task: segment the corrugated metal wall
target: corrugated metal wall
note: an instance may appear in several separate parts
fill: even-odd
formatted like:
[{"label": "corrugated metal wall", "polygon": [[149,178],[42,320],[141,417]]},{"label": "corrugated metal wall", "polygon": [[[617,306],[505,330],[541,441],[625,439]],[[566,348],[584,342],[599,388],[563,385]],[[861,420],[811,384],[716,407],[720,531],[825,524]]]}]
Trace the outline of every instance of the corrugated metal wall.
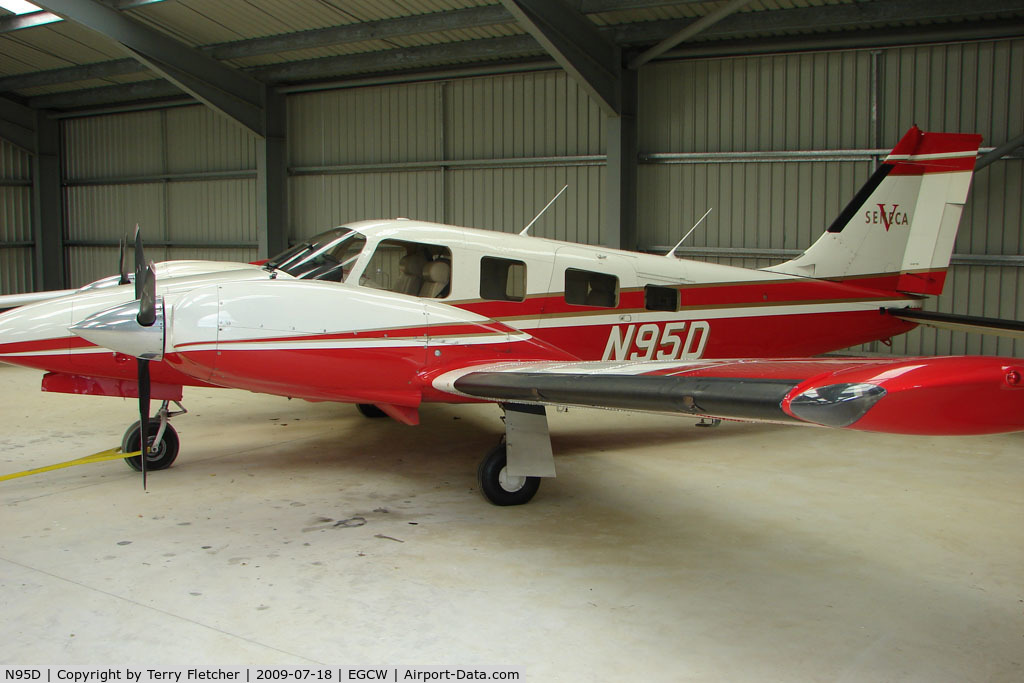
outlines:
[{"label": "corrugated metal wall", "polygon": [[4,140],[0,140],[0,294],[28,292],[33,290],[33,240],[31,220],[31,158],[29,154]]},{"label": "corrugated metal wall", "polygon": [[[928,130],[981,131],[987,145],[999,144],[1024,130],[1021,81],[1024,76],[1024,40],[953,45],[666,62],[644,67],[640,80],[640,153],[638,216],[641,246],[668,248],[710,206],[715,210],[681,252],[734,264],[762,266],[808,246],[870,174],[879,148],[890,147],[913,122]],[[289,236],[294,241],[347,221],[398,215],[517,232],[566,183],[570,189],[533,229],[535,235],[598,243],[604,208],[605,128],[600,108],[565,73],[549,71],[422,83],[344,89],[288,96]],[[153,258],[195,257],[249,260],[256,256],[255,139],[201,106],[69,120],[65,124],[68,257],[73,285],[110,273],[116,260],[115,239],[139,221],[150,242],[184,245],[150,250]],[[1024,274],[1019,257],[1024,196],[1024,160],[1000,161],[977,174],[956,247],[960,259],[951,272],[946,294],[930,305],[938,310],[1024,319]],[[994,353],[1024,355],[1024,344],[971,335],[919,331],[896,341],[892,353]],[[4,209],[26,217],[6,223],[0,240],[31,239],[13,225],[28,225],[26,191],[4,187]]]},{"label": "corrugated metal wall", "polygon": [[[1018,85],[1024,80],[1024,40],[1010,40],[942,46],[686,61],[653,65],[641,71],[639,225],[640,243],[649,248],[671,245],[711,206],[715,210],[680,252],[734,265],[762,266],[785,259],[752,258],[771,250],[803,250],[817,237],[874,169],[872,150],[891,147],[913,123],[926,130],[982,133],[985,145],[996,146],[1024,131],[1024,98]],[[932,310],[1024,320],[1024,264],[1020,258],[1024,211],[1024,159],[1001,160],[977,174],[960,229],[946,293],[928,305]],[[878,343],[860,350],[898,354],[977,353],[1024,355],[1024,343],[987,336],[940,332],[924,328],[895,340],[892,349]],[[717,253],[724,248],[749,250],[742,256]]]},{"label": "corrugated metal wall", "polygon": [[400,216],[508,231],[520,230],[564,184],[570,185],[565,195],[533,229],[534,234],[583,241],[596,241],[601,219],[601,187],[603,180],[603,118],[597,105],[564,73],[544,72],[440,82],[375,87],[297,95],[289,97],[290,239],[300,239],[337,224],[359,219]]},{"label": "corrugated metal wall", "polygon": [[66,120],[64,124],[64,170],[67,252],[70,285],[77,286],[117,271],[117,239],[140,224],[147,246],[147,257],[154,260],[192,258],[246,261],[256,258],[256,137],[205,107],[195,106]]}]

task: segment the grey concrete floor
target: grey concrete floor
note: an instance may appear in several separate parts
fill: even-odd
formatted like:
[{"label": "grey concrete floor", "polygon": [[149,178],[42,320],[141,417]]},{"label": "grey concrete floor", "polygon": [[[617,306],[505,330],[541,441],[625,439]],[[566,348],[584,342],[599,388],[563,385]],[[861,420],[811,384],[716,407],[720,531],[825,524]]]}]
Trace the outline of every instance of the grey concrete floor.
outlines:
[{"label": "grey concrete floor", "polygon": [[[475,487],[476,462],[500,434],[499,410],[493,406],[426,406],[419,428],[359,417],[352,406],[308,403],[231,391],[189,390],[185,395],[190,414],[175,419],[184,447],[174,468],[153,474],[145,494],[138,476],[119,461],[81,466],[0,483],[0,664],[155,665],[422,665],[519,670],[524,680],[837,681],[1020,681],[1024,676],[1024,437],[916,438],[745,424],[697,430],[688,419],[579,410],[550,415],[559,472],[527,507],[499,509],[484,502]],[[0,364],[0,474],[60,462],[115,446],[135,412],[133,400],[40,394],[38,373]]]}]

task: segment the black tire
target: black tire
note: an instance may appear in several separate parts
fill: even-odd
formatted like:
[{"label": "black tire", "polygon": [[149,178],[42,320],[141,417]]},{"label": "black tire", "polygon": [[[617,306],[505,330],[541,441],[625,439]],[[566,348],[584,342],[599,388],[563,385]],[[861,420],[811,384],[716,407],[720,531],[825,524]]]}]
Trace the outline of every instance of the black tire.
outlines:
[{"label": "black tire", "polygon": [[[152,442],[159,427],[159,420],[153,419],[148,425],[150,448],[146,462],[147,471],[163,470],[170,467],[178,455],[180,443],[175,429],[168,422],[160,443],[154,447]],[[140,422],[135,422],[126,432],[122,441],[122,452],[131,452],[140,450],[141,443],[140,436]],[[130,468],[136,471],[141,471],[141,455],[124,459]]]},{"label": "black tire", "polygon": [[521,505],[530,502],[539,489],[540,477],[507,477],[505,472],[507,463],[506,444],[502,442],[490,450],[480,464],[478,470],[478,479],[482,493],[486,499],[494,505],[503,506]]},{"label": "black tire", "polygon": [[365,404],[361,403],[357,405],[357,409],[364,417],[373,419],[387,417],[387,414],[376,406],[372,404]]}]

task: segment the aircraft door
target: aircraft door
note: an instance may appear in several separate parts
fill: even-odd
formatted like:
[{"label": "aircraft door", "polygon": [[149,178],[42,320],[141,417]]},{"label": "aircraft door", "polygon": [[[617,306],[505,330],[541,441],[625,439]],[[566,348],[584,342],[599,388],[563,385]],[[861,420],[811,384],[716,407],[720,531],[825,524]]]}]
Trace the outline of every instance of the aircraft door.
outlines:
[{"label": "aircraft door", "polygon": [[584,359],[591,360],[600,359],[613,325],[630,322],[638,285],[633,260],[627,256],[574,246],[557,249],[548,288],[549,294],[548,304],[541,325],[545,340]]}]

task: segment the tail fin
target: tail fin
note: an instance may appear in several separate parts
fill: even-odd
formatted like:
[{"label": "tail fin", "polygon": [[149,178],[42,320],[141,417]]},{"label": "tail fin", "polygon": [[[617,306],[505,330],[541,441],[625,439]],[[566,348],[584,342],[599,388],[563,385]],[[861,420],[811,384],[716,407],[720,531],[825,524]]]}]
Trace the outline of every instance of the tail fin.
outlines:
[{"label": "tail fin", "polygon": [[836,278],[886,276],[886,288],[910,293],[939,294],[943,287],[963,206],[966,200],[981,138],[978,134],[924,133],[915,126],[906,133],[889,155],[822,236],[799,257],[767,270],[819,278]]}]

